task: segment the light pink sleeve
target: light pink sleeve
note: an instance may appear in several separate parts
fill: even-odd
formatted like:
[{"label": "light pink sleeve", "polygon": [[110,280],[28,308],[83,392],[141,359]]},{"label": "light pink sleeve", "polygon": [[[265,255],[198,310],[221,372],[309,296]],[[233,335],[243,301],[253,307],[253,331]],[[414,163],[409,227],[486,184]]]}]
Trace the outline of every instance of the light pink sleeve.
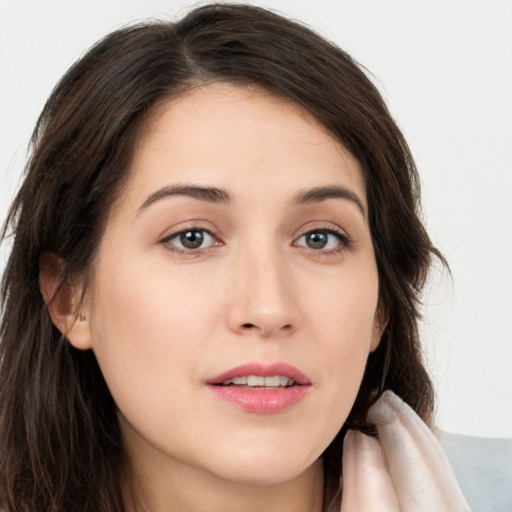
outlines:
[{"label": "light pink sleeve", "polygon": [[413,410],[393,393],[387,390],[369,412],[367,420],[376,425],[378,432],[378,438],[372,438],[356,431],[349,431],[344,441],[343,470],[343,486],[341,512],[470,512],[469,507],[460,490],[446,456],[434,435]]}]

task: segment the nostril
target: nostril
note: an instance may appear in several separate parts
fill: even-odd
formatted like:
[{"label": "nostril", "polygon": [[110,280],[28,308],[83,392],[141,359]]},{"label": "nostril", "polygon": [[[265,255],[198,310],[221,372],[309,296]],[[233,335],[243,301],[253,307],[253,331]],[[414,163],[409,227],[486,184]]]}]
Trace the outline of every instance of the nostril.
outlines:
[{"label": "nostril", "polygon": [[[250,323],[246,323],[241,325],[242,329],[247,330],[258,329],[258,326],[254,324]],[[283,325],[280,330],[285,331],[289,331],[293,330],[293,326],[290,324],[285,324],[287,325]]]}]

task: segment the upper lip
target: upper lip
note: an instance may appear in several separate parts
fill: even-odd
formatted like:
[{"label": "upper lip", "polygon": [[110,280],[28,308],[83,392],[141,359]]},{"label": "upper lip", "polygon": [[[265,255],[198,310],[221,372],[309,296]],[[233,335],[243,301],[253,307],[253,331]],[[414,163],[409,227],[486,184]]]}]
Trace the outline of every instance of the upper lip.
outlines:
[{"label": "upper lip", "polygon": [[297,384],[306,385],[312,384],[310,380],[302,371],[291,365],[283,362],[278,362],[270,364],[255,362],[251,362],[230,369],[214,377],[207,380],[205,384],[220,384],[227,380],[238,377],[253,375],[265,377],[269,377],[278,375],[287,377],[293,379]]}]

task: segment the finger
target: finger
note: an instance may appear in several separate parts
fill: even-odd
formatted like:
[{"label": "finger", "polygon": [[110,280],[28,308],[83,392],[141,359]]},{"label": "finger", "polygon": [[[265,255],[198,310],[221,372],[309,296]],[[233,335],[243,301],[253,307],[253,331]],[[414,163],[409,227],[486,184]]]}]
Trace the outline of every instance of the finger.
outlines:
[{"label": "finger", "polygon": [[447,458],[434,435],[427,426],[411,408],[390,391],[386,391],[376,404],[369,411],[368,420],[376,425],[388,469],[400,506],[404,511],[427,512],[434,510],[438,512],[468,512],[469,508],[461,492]]},{"label": "finger", "polygon": [[344,438],[343,465],[343,478],[341,512],[400,512],[397,499],[388,473],[387,473],[380,444],[378,440],[355,431],[349,430]]}]

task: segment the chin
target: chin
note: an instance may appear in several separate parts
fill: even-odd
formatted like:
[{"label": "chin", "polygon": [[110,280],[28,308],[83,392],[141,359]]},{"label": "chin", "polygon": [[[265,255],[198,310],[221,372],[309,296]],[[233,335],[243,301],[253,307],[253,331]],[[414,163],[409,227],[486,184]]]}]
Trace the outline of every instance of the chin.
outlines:
[{"label": "chin", "polygon": [[238,465],[234,466],[229,470],[224,469],[220,477],[231,482],[235,482],[240,485],[268,487],[277,486],[293,480],[297,478],[312,466],[299,466],[283,465],[279,464],[275,467],[273,463],[270,463],[264,467],[257,467],[245,465]]},{"label": "chin", "polygon": [[297,447],[292,450],[278,449],[261,449],[239,450],[235,454],[232,450],[227,459],[225,453],[221,460],[217,459],[212,465],[213,471],[223,479],[242,484],[254,486],[268,486],[279,485],[298,477],[312,467],[321,454],[309,456]]}]

